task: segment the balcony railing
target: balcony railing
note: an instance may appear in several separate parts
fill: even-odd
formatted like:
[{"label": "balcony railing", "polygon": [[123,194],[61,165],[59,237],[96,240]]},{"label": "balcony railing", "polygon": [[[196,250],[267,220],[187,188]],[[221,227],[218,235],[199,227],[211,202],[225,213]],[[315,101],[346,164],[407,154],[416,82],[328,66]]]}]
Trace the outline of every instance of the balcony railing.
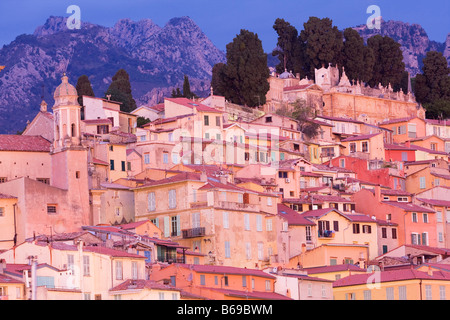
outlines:
[{"label": "balcony railing", "polygon": [[182,230],[182,235],[184,239],[191,238],[200,237],[205,236],[205,227],[200,227],[196,228],[186,229]]},{"label": "balcony railing", "polygon": [[215,203],[215,206],[221,208],[221,209],[234,210],[244,210],[255,211],[259,211],[258,205],[245,203],[231,202],[223,201],[219,201]]},{"label": "balcony railing", "polygon": [[334,238],[334,234],[335,235],[333,231],[331,230],[319,230],[318,233],[318,237],[321,238]]}]

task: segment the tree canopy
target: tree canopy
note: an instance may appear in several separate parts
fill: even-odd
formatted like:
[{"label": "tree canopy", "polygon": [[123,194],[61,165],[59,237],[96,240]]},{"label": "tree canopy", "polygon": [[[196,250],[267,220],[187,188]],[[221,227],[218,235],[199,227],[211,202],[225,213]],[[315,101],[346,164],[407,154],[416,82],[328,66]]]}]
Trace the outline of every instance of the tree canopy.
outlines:
[{"label": "tree canopy", "polygon": [[414,84],[414,91],[417,101],[423,104],[426,110],[427,117],[432,118],[446,118],[450,117],[450,69],[447,64],[447,60],[442,53],[434,51],[429,51],[423,59],[423,65],[422,69],[423,73],[416,76]]},{"label": "tree canopy", "polygon": [[114,101],[120,102],[122,103],[120,109],[124,112],[130,112],[136,109],[136,103],[134,99],[133,99],[130,81],[128,73],[123,69],[119,69],[113,77],[112,82],[109,87],[105,94],[105,99],[110,95],[110,99]]},{"label": "tree canopy", "polygon": [[234,103],[251,107],[262,105],[266,102],[266,94],[269,89],[268,79],[270,75],[267,63],[267,56],[264,52],[261,41],[255,33],[242,29],[238,35],[226,47],[226,51],[227,64],[219,66],[213,69],[214,90],[220,90],[224,97]]},{"label": "tree canopy", "polygon": [[78,102],[82,107],[83,103],[82,98],[83,95],[88,96],[95,97],[95,95],[91,85],[91,83],[87,75],[83,75],[79,77],[77,81],[76,88],[78,95]]}]

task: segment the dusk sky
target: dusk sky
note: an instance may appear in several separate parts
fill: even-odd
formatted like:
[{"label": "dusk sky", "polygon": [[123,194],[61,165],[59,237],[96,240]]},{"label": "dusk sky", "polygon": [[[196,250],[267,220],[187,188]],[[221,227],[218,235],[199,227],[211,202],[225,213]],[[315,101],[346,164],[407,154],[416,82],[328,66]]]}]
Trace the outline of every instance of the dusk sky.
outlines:
[{"label": "dusk sky", "polygon": [[421,24],[431,39],[443,43],[450,30],[450,1],[446,0],[411,1],[403,0],[301,0],[193,0],[79,0],[0,0],[0,45],[8,44],[20,34],[31,34],[37,26],[44,24],[49,15],[68,17],[67,6],[76,5],[80,7],[82,21],[108,26],[113,26],[119,19],[128,18],[137,21],[145,18],[150,19],[162,27],[173,17],[190,16],[218,48],[225,51],[225,47],[241,29],[247,29],[258,34],[266,52],[270,52],[276,45],[277,37],[272,27],[276,18],[284,18],[299,30],[303,29],[303,24],[311,16],[332,18],[333,24],[342,29],[358,25],[365,24],[370,14],[365,12],[370,5],[379,5],[384,20],[394,20]]}]

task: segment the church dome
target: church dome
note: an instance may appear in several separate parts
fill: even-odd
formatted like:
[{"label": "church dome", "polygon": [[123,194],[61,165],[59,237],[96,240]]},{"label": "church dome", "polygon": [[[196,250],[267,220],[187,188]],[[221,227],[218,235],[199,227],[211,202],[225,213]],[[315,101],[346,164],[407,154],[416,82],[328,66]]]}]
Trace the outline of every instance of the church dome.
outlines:
[{"label": "church dome", "polygon": [[78,96],[78,94],[76,88],[68,82],[68,78],[65,73],[64,75],[61,80],[62,80],[62,82],[56,89],[54,93],[54,98],[56,99],[62,96]]},{"label": "church dome", "polygon": [[284,79],[295,78],[293,74],[291,73],[293,72],[287,72],[289,71],[285,70],[286,71],[279,75],[280,80],[281,79]]}]

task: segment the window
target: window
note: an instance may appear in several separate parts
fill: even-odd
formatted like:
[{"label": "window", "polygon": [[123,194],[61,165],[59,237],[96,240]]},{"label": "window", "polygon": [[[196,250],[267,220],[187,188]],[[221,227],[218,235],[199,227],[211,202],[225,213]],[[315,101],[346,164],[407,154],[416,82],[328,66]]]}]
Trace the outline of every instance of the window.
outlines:
[{"label": "window", "polygon": [[159,300],[165,300],[164,292],[159,292],[158,297],[159,295]]},{"label": "window", "polygon": [[425,189],[426,187],[426,178],[424,177],[420,177],[419,180],[420,185],[420,189]]},{"label": "window", "polygon": [[362,152],[368,152],[368,143],[369,142],[366,141],[362,142]]},{"label": "window", "polygon": [[355,300],[356,298],[356,294],[354,293],[346,293],[345,295],[345,299],[348,300]]},{"label": "window", "polygon": [[171,219],[171,224],[172,230],[171,235],[174,236],[179,236],[180,234],[180,216],[176,215],[178,216],[172,216]]},{"label": "window", "polygon": [[323,285],[322,284],[321,289],[322,298],[326,298],[327,294],[326,296],[326,287],[327,286]]},{"label": "window", "polygon": [[384,254],[388,252],[388,246],[387,245],[383,245],[382,248],[382,253]]},{"label": "window", "polygon": [[115,265],[116,267],[116,280],[123,280],[123,262],[121,261],[116,261]]},{"label": "window", "polygon": [[4,216],[5,208],[4,207],[0,207],[0,217]]},{"label": "window", "polygon": [[334,231],[339,231],[339,221],[333,221],[333,227]]},{"label": "window", "polygon": [[330,265],[337,265],[337,258],[330,258]]},{"label": "window", "polygon": [[155,211],[156,209],[156,203],[155,192],[151,192],[149,193],[148,194],[148,211]]},{"label": "window", "polygon": [[350,143],[350,153],[355,153],[356,151],[356,143]]},{"label": "window", "polygon": [[257,215],[256,218],[256,230],[258,231],[262,231],[262,217],[261,215]]},{"label": "window", "polygon": [[132,261],[132,279],[134,280],[138,279],[138,263],[136,261]]},{"label": "window", "polygon": [[224,286],[228,286],[228,276],[224,276],[223,278],[224,282]]},{"label": "window", "polygon": [[272,199],[269,195],[269,197],[267,197],[267,206],[272,206]]},{"label": "window", "polygon": [[204,115],[204,124],[205,126],[209,126],[209,116],[208,115]]},{"label": "window", "polygon": [[399,202],[408,202],[408,198],[406,197],[398,197],[397,200]]},{"label": "window", "polygon": [[398,129],[397,131],[399,135],[404,134],[406,134],[406,125],[402,125],[397,128]]},{"label": "window", "polygon": [[355,223],[353,224],[352,225],[353,229],[353,233],[355,234],[359,234],[360,232],[360,225]]},{"label": "window", "polygon": [[[42,183],[47,184],[49,185],[50,183],[50,179],[48,178],[37,178],[36,180]],[[77,180],[79,177],[79,171],[75,172],[78,173]],[[0,179],[1,180],[1,177]],[[1,181],[0,182],[1,184]]]},{"label": "window", "polygon": [[394,288],[392,287],[387,287],[386,290],[386,300],[394,300]]},{"label": "window", "polygon": [[270,280],[266,280],[265,283],[265,289],[266,291],[270,291],[271,289],[271,282]]},{"label": "window", "polygon": [[216,126],[220,127],[221,123],[220,118],[220,116],[216,116],[215,120],[216,118]]},{"label": "window", "polygon": [[176,191],[175,189],[171,189],[170,191],[169,189],[169,209],[173,209],[176,208],[177,203],[176,202]]},{"label": "window", "polygon": [[371,290],[364,290],[364,300],[372,300],[371,295]]},{"label": "window", "polygon": [[427,246],[428,244],[428,233],[422,233],[422,245],[423,245]]},{"label": "window", "polygon": [[0,183],[4,183],[8,180],[7,179],[6,177],[0,177]]},{"label": "window", "polygon": [[280,171],[278,172],[279,178],[288,178],[288,172]]},{"label": "window", "polygon": [[163,152],[163,162],[164,164],[168,164],[169,155],[168,152]]},{"label": "window", "polygon": [[57,205],[52,204],[48,204],[50,205],[47,205],[47,213],[51,215],[57,214]]},{"label": "window", "polygon": [[438,222],[442,222],[442,212],[440,211],[436,211],[436,221]]},{"label": "window", "polygon": [[178,300],[178,295],[176,293],[172,293],[172,300]]},{"label": "window", "polygon": [[140,137],[140,141],[146,141],[146,135],[141,135]]},{"label": "window", "polygon": [[423,216],[423,221],[424,223],[428,223],[429,222],[428,218],[428,214],[427,213],[423,213],[422,218]]},{"label": "window", "polygon": [[412,123],[411,123],[409,124],[408,125],[408,137],[411,138],[416,138],[416,124]]},{"label": "window", "polygon": [[225,244],[225,258],[230,258],[231,256],[230,246],[230,242],[229,241],[225,241],[224,246]]},{"label": "window", "polygon": [[440,184],[440,179],[439,178],[435,178],[434,181],[434,186],[439,186]]},{"label": "window", "polygon": [[272,231],[272,219],[267,219],[266,222],[266,231]]},{"label": "window", "polygon": [[246,242],[245,244],[246,252],[246,259],[249,260],[251,259],[251,244],[250,242]]},{"label": "window", "polygon": [[387,238],[387,230],[384,226],[381,230],[382,232],[382,238]]},{"label": "window", "polygon": [[420,240],[419,239],[419,235],[416,233],[411,233],[411,244],[419,244]]},{"label": "window", "polygon": [[446,300],[446,287],[444,286],[439,286],[440,298],[440,300]]},{"label": "window", "polygon": [[265,122],[267,123],[271,123],[272,122],[272,118],[273,117],[269,116],[265,118]]},{"label": "window", "polygon": [[258,260],[263,260],[264,256],[264,244],[262,242],[258,242],[257,244]]},{"label": "window", "polygon": [[242,276],[242,287],[247,287],[247,277],[246,276]]},{"label": "window", "polygon": [[145,153],[144,156],[144,162],[145,164],[149,164],[150,162],[150,157],[149,153]]},{"label": "window", "polygon": [[228,229],[229,227],[229,213],[228,211],[224,211],[223,214],[223,227],[224,229]]},{"label": "window", "polygon": [[431,285],[425,285],[425,292],[426,300],[432,300],[432,289]]},{"label": "window", "polygon": [[362,228],[363,233],[367,233],[370,234],[371,232],[371,226],[369,225],[363,225]]},{"label": "window", "polygon": [[417,213],[416,212],[412,212],[412,222],[417,223],[418,221],[417,217]]},{"label": "window", "polygon": [[245,230],[248,230],[246,231],[250,230],[250,218],[249,214],[244,214],[244,222]]},{"label": "window", "polygon": [[306,229],[306,241],[310,241],[312,240],[311,235],[311,226],[306,226],[305,231]]},{"label": "window", "polygon": [[339,159],[339,165],[341,168],[345,168],[345,159]]},{"label": "window", "polygon": [[406,294],[406,286],[399,286],[398,288],[399,296],[399,300],[405,300],[407,299]]},{"label": "window", "polygon": [[396,228],[392,228],[392,239],[397,239],[397,232]]},{"label": "window", "polygon": [[200,275],[200,285],[205,285],[206,283],[205,279],[205,275]]},{"label": "window", "polygon": [[438,240],[439,242],[443,242],[443,233],[442,232],[438,232]]},{"label": "window", "polygon": [[110,170],[114,171],[114,169],[115,171],[114,160],[110,160]]},{"label": "window", "polygon": [[86,276],[90,276],[90,257],[88,256],[83,256],[83,275]]},{"label": "window", "polygon": [[126,162],[125,161],[121,161],[121,168],[122,172],[125,172],[126,170]]}]

